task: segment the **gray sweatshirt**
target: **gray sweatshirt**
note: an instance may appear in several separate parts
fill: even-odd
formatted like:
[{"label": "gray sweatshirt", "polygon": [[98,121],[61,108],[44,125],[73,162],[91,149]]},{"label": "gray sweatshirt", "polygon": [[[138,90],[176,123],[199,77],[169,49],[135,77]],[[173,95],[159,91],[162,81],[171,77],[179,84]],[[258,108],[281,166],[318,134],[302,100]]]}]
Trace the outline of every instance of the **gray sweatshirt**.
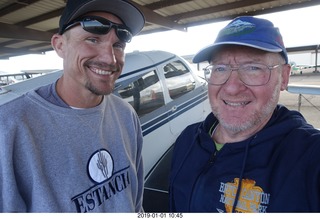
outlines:
[{"label": "gray sweatshirt", "polygon": [[32,91],[6,104],[0,106],[0,212],[137,212],[142,211],[143,179],[143,167],[141,154],[142,146],[142,137],[139,119],[130,105],[112,94],[104,97],[103,101],[98,107],[87,109],[74,109],[57,106],[45,100],[34,91]]}]

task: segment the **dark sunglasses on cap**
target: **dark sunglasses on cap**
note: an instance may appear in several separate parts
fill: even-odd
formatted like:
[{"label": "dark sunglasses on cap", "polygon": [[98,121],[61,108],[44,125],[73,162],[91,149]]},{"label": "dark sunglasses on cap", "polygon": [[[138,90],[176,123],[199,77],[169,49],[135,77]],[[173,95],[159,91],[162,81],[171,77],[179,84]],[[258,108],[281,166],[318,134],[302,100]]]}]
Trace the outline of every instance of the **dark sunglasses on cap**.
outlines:
[{"label": "dark sunglasses on cap", "polygon": [[66,24],[66,28],[63,29],[60,34],[62,34],[69,29],[79,24],[80,23],[83,29],[88,32],[95,34],[102,35],[107,34],[113,27],[115,30],[115,32],[118,38],[122,41],[128,43],[130,42],[132,38],[132,34],[127,26],[121,24],[117,24],[104,18],[97,16],[87,16],[73,21],[67,25]]}]

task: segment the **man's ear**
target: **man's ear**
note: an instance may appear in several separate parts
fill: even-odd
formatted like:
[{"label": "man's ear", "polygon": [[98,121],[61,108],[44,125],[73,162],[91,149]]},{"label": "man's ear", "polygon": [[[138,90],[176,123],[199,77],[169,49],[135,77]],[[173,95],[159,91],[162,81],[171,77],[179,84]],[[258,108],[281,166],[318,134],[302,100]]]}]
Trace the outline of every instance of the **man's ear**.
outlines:
[{"label": "man's ear", "polygon": [[51,44],[54,50],[55,50],[57,54],[60,58],[64,58],[64,40],[65,40],[63,36],[59,34],[54,34],[51,39]]},{"label": "man's ear", "polygon": [[282,80],[281,87],[281,91],[286,90],[289,82],[290,74],[291,70],[291,66],[288,64],[284,64],[282,67],[282,76],[281,74]]}]

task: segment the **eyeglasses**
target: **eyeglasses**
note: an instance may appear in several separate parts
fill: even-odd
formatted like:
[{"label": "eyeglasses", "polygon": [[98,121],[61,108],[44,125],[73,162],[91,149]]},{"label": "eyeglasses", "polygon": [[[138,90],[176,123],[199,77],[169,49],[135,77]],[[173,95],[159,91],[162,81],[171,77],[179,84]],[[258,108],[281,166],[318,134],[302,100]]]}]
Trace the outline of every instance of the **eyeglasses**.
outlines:
[{"label": "eyeglasses", "polygon": [[232,71],[238,71],[239,77],[241,81],[245,84],[249,86],[261,86],[266,84],[269,82],[271,74],[271,70],[276,68],[280,66],[279,64],[273,66],[269,66],[262,64],[252,63],[247,64],[243,64],[238,67],[231,67],[230,65],[226,65],[220,64],[207,66],[204,70],[205,78],[208,84],[215,85],[222,85],[226,83],[231,75]]},{"label": "eyeglasses", "polygon": [[130,30],[127,26],[119,24],[117,24],[111,21],[101,17],[95,16],[85,16],[87,17],[83,17],[79,20],[76,20],[72,22],[72,23],[68,25],[62,30],[60,34],[61,34],[75,26],[79,24],[80,23],[83,29],[88,32],[95,34],[102,35],[107,34],[113,27],[115,30],[115,32],[118,38],[122,41],[128,43],[130,42],[132,38],[132,34]]}]

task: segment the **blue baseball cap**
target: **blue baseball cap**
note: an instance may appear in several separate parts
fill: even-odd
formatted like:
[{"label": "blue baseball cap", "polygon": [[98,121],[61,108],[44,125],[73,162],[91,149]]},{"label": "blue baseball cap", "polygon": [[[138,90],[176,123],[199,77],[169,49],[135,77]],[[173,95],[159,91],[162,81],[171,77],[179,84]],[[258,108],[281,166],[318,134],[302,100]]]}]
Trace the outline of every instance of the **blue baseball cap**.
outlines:
[{"label": "blue baseball cap", "polygon": [[257,18],[250,16],[242,16],[234,19],[225,27],[220,31],[214,43],[206,47],[201,50],[194,56],[193,61],[195,63],[206,61],[210,62],[212,56],[215,49],[222,45],[240,45],[255,48],[269,52],[280,53],[288,64],[288,58],[286,49],[283,42],[282,37],[278,28],[274,27],[273,23],[268,20],[264,19]]}]

